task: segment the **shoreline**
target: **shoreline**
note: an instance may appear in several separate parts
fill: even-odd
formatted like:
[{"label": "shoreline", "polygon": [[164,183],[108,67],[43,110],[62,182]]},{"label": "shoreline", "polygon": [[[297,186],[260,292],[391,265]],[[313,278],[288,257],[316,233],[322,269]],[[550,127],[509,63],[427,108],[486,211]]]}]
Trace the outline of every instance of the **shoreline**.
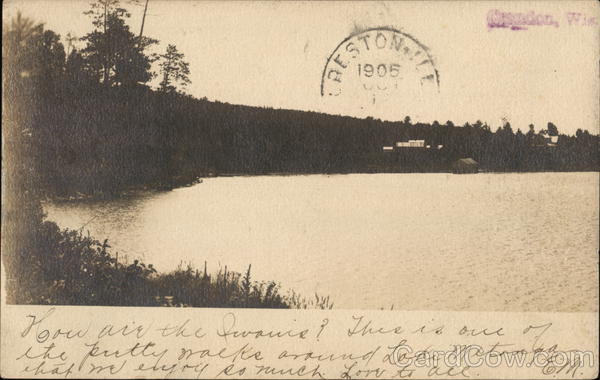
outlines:
[{"label": "shoreline", "polygon": [[[65,196],[59,196],[47,194],[42,198],[42,203],[47,203],[52,202],[63,203],[89,201],[91,202],[96,201],[122,199],[147,194],[165,193],[177,189],[199,185],[205,180],[214,178],[253,177],[274,177],[315,176],[337,176],[359,174],[365,175],[370,174],[379,175],[392,174],[455,174],[450,171],[407,172],[369,172],[357,171],[355,172],[333,173],[311,172],[303,173],[293,172],[253,173],[255,174],[241,173],[228,173],[199,177],[191,183],[182,185],[168,186],[158,186],[154,187],[146,185],[142,185],[138,187],[132,187],[118,191],[108,191],[104,192],[101,190],[93,194],[88,194],[81,192]],[[525,174],[548,173],[598,173],[600,176],[600,170],[556,171],[549,170],[539,171],[492,171],[480,170],[477,174]]]}]

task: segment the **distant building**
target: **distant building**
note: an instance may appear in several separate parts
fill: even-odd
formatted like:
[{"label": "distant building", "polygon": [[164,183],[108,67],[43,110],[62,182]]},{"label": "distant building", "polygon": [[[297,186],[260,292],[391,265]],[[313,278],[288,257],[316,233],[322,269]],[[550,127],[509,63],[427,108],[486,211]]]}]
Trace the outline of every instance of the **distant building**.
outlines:
[{"label": "distant building", "polygon": [[424,148],[425,146],[425,140],[408,140],[407,142],[401,141],[403,142],[398,142],[396,143],[396,147],[401,148],[408,148],[406,147],[415,148]]},{"label": "distant building", "polygon": [[454,174],[460,174],[477,173],[479,170],[479,165],[476,161],[471,158],[463,158],[456,161],[452,164],[452,170]]},{"label": "distant building", "polygon": [[409,143],[411,147],[424,147],[425,145],[425,140],[409,140]]}]

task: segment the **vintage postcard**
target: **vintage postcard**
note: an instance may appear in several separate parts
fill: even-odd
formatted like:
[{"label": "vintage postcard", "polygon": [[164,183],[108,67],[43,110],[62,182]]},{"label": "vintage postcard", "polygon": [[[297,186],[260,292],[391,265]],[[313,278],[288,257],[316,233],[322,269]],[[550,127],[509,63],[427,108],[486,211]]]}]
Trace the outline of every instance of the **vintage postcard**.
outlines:
[{"label": "vintage postcard", "polygon": [[322,1],[280,1],[240,2],[149,0],[11,0],[3,2],[2,55],[2,290],[0,375],[7,378],[338,379],[590,379],[598,376],[599,248],[599,187],[600,7],[596,1]]}]

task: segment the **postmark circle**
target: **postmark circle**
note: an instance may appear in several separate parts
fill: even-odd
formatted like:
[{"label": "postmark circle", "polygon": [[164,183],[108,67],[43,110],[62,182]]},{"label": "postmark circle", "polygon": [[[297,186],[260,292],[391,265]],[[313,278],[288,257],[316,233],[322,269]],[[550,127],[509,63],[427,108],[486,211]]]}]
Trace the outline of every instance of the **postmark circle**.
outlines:
[{"label": "postmark circle", "polygon": [[328,58],[322,74],[321,83],[321,96],[325,98],[336,98],[343,95],[353,97],[359,92],[373,95],[373,102],[376,94],[383,94],[389,96],[413,97],[428,91],[439,92],[439,75],[428,48],[411,35],[390,27],[378,27],[361,31],[350,35],[339,44]]}]

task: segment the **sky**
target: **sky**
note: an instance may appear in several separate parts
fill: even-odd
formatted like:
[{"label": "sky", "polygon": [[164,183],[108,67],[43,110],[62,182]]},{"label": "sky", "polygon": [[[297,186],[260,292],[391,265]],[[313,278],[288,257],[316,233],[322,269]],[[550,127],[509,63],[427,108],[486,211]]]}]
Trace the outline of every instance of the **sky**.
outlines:
[{"label": "sky", "polygon": [[[190,65],[192,83],[186,91],[191,95],[229,103],[278,108],[306,110],[388,120],[400,120],[409,115],[413,121],[433,122],[451,120],[457,125],[478,120],[486,122],[494,129],[507,120],[516,129],[527,130],[530,122],[543,129],[549,120],[556,124],[561,132],[571,134],[579,127],[598,134],[599,80],[599,6],[594,2],[373,2],[229,2],[149,0],[144,34],[160,41],[155,51],[162,52],[169,43],[176,45]],[[321,81],[328,59],[343,40],[356,33],[379,27],[391,28],[411,37],[422,44],[439,76],[439,86],[424,92],[408,79],[394,80],[396,90],[385,92],[367,91],[356,78],[357,64],[391,64],[407,57],[386,52],[379,55],[362,53],[344,77],[344,87],[339,97],[321,96]],[[4,23],[20,10],[24,16],[40,21],[63,37],[68,33],[80,37],[91,30],[90,18],[81,14],[90,7],[88,0],[10,0],[3,3]],[[507,13],[529,13],[552,16],[557,25],[529,25],[523,30],[488,27],[488,17],[494,9]],[[122,5],[133,13],[128,22],[135,33],[139,32],[143,7],[124,1]],[[568,19],[568,12],[581,13],[578,24]]]}]

